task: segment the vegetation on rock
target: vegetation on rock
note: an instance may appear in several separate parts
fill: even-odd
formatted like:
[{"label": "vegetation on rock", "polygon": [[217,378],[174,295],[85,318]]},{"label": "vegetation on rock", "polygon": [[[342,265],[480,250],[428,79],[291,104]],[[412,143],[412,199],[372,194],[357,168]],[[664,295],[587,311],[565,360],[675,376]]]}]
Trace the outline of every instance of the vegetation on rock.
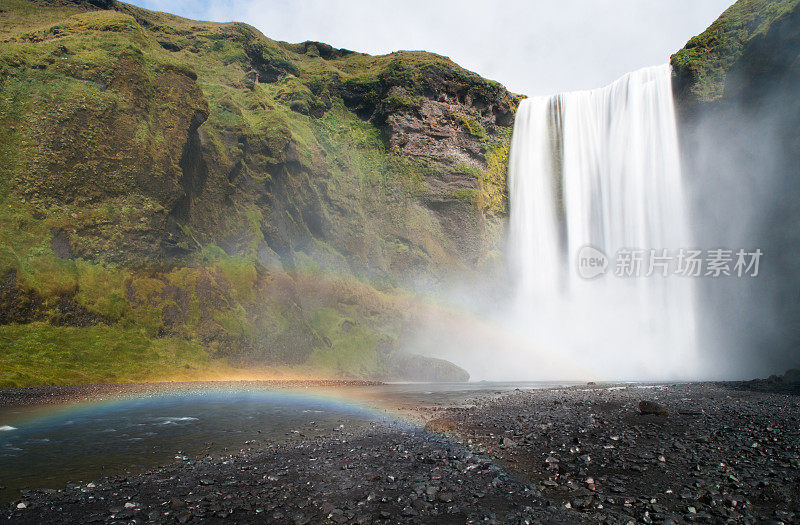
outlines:
[{"label": "vegetation on rock", "polygon": [[[671,57],[675,78],[676,95],[681,102],[686,103],[713,101],[723,96],[728,75],[749,48],[760,38],[789,18],[796,15],[800,0],[739,0],[722,14],[707,30],[689,40],[685,47]],[[795,48],[795,56],[799,55]]]},{"label": "vegetation on rock", "polygon": [[[435,54],[405,51],[374,57],[313,42],[294,44],[272,41],[245,24],[197,22],[112,1],[66,1],[6,0],[0,20],[0,307],[2,384],[147,379],[182,373],[182,367],[281,365],[317,367],[321,373],[387,378],[398,358],[397,343],[409,301],[402,289],[408,277],[435,283],[450,272],[480,272],[493,263],[506,209],[505,170],[516,98],[501,87]],[[65,363],[74,358],[85,368],[71,372]]]}]

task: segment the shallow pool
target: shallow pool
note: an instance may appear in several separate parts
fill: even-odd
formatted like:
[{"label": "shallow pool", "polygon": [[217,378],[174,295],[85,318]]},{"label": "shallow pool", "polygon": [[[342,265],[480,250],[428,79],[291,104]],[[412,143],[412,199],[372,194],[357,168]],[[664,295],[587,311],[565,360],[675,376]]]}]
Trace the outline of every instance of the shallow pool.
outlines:
[{"label": "shallow pool", "polygon": [[178,459],[260,446],[266,443],[278,443],[367,426],[385,417],[378,412],[359,405],[315,395],[264,391],[207,391],[168,393],[110,401],[86,403],[69,406],[23,409],[0,412],[0,487],[0,501],[9,501],[19,497],[19,489],[39,487],[61,488],[68,482],[87,481],[108,475],[124,475]]}]

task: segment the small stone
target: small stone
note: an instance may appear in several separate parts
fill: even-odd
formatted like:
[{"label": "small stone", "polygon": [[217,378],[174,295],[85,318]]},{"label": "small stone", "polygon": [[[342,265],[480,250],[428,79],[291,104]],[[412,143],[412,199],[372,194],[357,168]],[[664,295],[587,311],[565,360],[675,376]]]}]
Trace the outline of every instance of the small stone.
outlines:
[{"label": "small stone", "polygon": [[438,495],[438,499],[443,502],[448,503],[453,501],[454,497],[452,493],[448,492],[445,492]]},{"label": "small stone", "polygon": [[442,419],[435,419],[433,420],[429,421],[425,424],[424,431],[431,433],[443,433],[455,431],[457,427],[453,422]]},{"label": "small stone", "polygon": [[402,510],[402,514],[406,516],[416,516],[419,514],[413,507],[407,506]]},{"label": "small stone", "polygon": [[644,400],[639,402],[638,407],[639,410],[642,415],[668,415],[667,409],[663,406],[653,401]]},{"label": "small stone", "polygon": [[294,518],[294,524],[297,525],[306,525],[310,523],[311,522],[311,518],[303,514],[297,514]]}]

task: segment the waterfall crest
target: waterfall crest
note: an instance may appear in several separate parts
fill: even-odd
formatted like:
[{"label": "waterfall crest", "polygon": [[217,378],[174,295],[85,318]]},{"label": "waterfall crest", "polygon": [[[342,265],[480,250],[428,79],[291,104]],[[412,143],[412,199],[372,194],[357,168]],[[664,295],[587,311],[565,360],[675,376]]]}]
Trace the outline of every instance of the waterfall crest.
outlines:
[{"label": "waterfall crest", "polygon": [[[650,251],[692,249],[681,174],[678,142],[669,65],[633,71],[605,88],[526,99],[519,106],[514,127],[509,167],[510,221],[509,244],[510,265],[517,285],[516,320],[536,348],[548,347],[543,354],[554,353],[600,379],[645,379],[688,378],[696,372],[695,324],[693,278],[670,274],[664,278],[659,271],[647,277]],[[607,272],[591,280],[578,274],[578,253],[588,245],[608,256]],[[622,250],[644,251],[640,277],[615,276],[615,256]]]}]

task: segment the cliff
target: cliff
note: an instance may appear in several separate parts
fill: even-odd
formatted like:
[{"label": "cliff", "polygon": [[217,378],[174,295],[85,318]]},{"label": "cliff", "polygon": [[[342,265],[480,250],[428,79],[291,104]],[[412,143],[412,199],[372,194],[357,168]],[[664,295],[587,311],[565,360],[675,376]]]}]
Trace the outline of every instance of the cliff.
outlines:
[{"label": "cliff", "polygon": [[[506,209],[505,172],[516,98],[498,85],[431,53],[403,51],[375,57],[314,42],[291,44],[271,40],[246,24],[197,22],[108,0],[58,1],[7,0],[0,18],[0,287],[0,384],[31,384],[44,381],[119,380],[201,373],[209,366],[293,366],[347,376],[382,377],[407,365],[396,344],[411,309],[403,285],[435,284],[450,275],[495,271]],[[129,360],[133,371],[67,374],[62,368],[92,348],[99,363]],[[59,357],[37,350],[50,340],[65,341]]]},{"label": "cliff", "polygon": [[747,85],[750,89],[772,77],[796,74],[797,68],[796,60],[800,51],[798,45],[798,0],[739,0],[722,14],[707,30],[687,42],[686,46],[671,57],[674,72],[676,97],[683,107],[715,101],[721,102],[738,96]]},{"label": "cliff", "polygon": [[800,212],[800,96],[800,3],[796,0],[739,0],[703,33],[691,39],[672,59],[680,135],[686,174],[695,203],[693,217],[700,247],[761,250],[764,254],[758,279],[729,279],[702,283],[707,315],[702,324],[703,350],[715,363],[728,363],[729,369],[718,371],[728,376],[759,377],[800,364],[800,327],[796,313],[800,310]]}]

